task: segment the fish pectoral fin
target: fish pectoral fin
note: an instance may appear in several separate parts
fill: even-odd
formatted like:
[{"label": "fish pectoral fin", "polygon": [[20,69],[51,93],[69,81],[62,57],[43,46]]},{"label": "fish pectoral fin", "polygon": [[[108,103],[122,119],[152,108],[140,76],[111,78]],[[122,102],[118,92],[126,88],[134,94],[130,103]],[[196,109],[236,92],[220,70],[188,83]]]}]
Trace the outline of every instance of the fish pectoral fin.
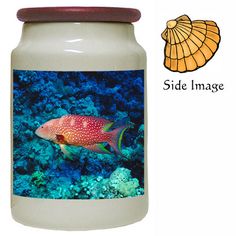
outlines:
[{"label": "fish pectoral fin", "polygon": [[66,143],[65,138],[63,135],[60,135],[56,134],[56,139],[58,143],[65,144]]},{"label": "fish pectoral fin", "polygon": [[69,147],[64,144],[59,144],[59,145],[61,149],[61,150],[68,159],[73,160],[72,154],[71,153],[68,149],[68,148]]},{"label": "fish pectoral fin", "polygon": [[105,148],[105,146],[101,143],[97,143],[99,144],[96,144],[84,146],[84,148],[88,149],[88,150],[102,154],[110,154],[111,152]]}]

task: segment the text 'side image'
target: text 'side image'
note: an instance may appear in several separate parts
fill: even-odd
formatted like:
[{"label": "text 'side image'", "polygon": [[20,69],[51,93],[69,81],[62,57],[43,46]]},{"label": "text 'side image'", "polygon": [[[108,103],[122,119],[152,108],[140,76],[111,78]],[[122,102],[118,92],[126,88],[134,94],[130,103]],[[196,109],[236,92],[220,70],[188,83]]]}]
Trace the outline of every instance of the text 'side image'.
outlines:
[{"label": "text 'side image'", "polygon": [[74,72],[13,70],[13,77],[14,82],[13,97],[13,193],[18,196],[49,199],[110,199],[140,196],[144,194],[144,70],[90,72]]}]

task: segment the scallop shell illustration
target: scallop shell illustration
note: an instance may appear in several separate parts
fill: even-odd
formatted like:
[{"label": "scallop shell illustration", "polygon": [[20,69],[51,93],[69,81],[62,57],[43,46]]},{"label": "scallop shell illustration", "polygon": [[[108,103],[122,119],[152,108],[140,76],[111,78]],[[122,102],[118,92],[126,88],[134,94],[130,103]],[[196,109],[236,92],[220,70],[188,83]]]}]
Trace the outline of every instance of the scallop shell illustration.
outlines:
[{"label": "scallop shell illustration", "polygon": [[192,21],[187,15],[183,15],[173,20],[167,21],[167,27],[162,34],[162,38],[166,41],[165,50],[165,58],[164,63],[165,67],[172,71],[180,72],[184,72],[193,71],[199,68],[204,66],[214,55],[219,47],[220,39],[220,31],[217,25],[214,21],[210,21],[198,20]]}]

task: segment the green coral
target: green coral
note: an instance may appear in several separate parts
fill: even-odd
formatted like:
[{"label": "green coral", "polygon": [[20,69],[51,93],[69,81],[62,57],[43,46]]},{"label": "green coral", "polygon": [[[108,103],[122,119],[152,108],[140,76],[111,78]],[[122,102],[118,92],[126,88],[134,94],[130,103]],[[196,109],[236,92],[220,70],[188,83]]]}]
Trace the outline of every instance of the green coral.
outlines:
[{"label": "green coral", "polygon": [[98,112],[97,108],[96,108],[94,103],[90,96],[86,96],[88,97],[82,98],[78,101],[76,105],[77,105],[77,108],[82,109],[80,110],[84,112],[81,112],[81,114],[84,113],[84,115],[90,115],[97,116],[99,115]]},{"label": "green coral", "polygon": [[46,177],[44,173],[40,171],[36,171],[32,174],[31,181],[36,187],[41,187],[46,185],[47,181],[46,182]]}]

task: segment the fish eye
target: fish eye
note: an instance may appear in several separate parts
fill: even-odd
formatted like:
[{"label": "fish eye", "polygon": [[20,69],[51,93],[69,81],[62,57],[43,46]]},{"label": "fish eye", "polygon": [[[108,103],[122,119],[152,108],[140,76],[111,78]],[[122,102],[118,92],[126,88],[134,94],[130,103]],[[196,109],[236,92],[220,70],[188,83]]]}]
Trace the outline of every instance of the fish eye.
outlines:
[{"label": "fish eye", "polygon": [[44,128],[44,126],[41,126],[41,128]]}]

